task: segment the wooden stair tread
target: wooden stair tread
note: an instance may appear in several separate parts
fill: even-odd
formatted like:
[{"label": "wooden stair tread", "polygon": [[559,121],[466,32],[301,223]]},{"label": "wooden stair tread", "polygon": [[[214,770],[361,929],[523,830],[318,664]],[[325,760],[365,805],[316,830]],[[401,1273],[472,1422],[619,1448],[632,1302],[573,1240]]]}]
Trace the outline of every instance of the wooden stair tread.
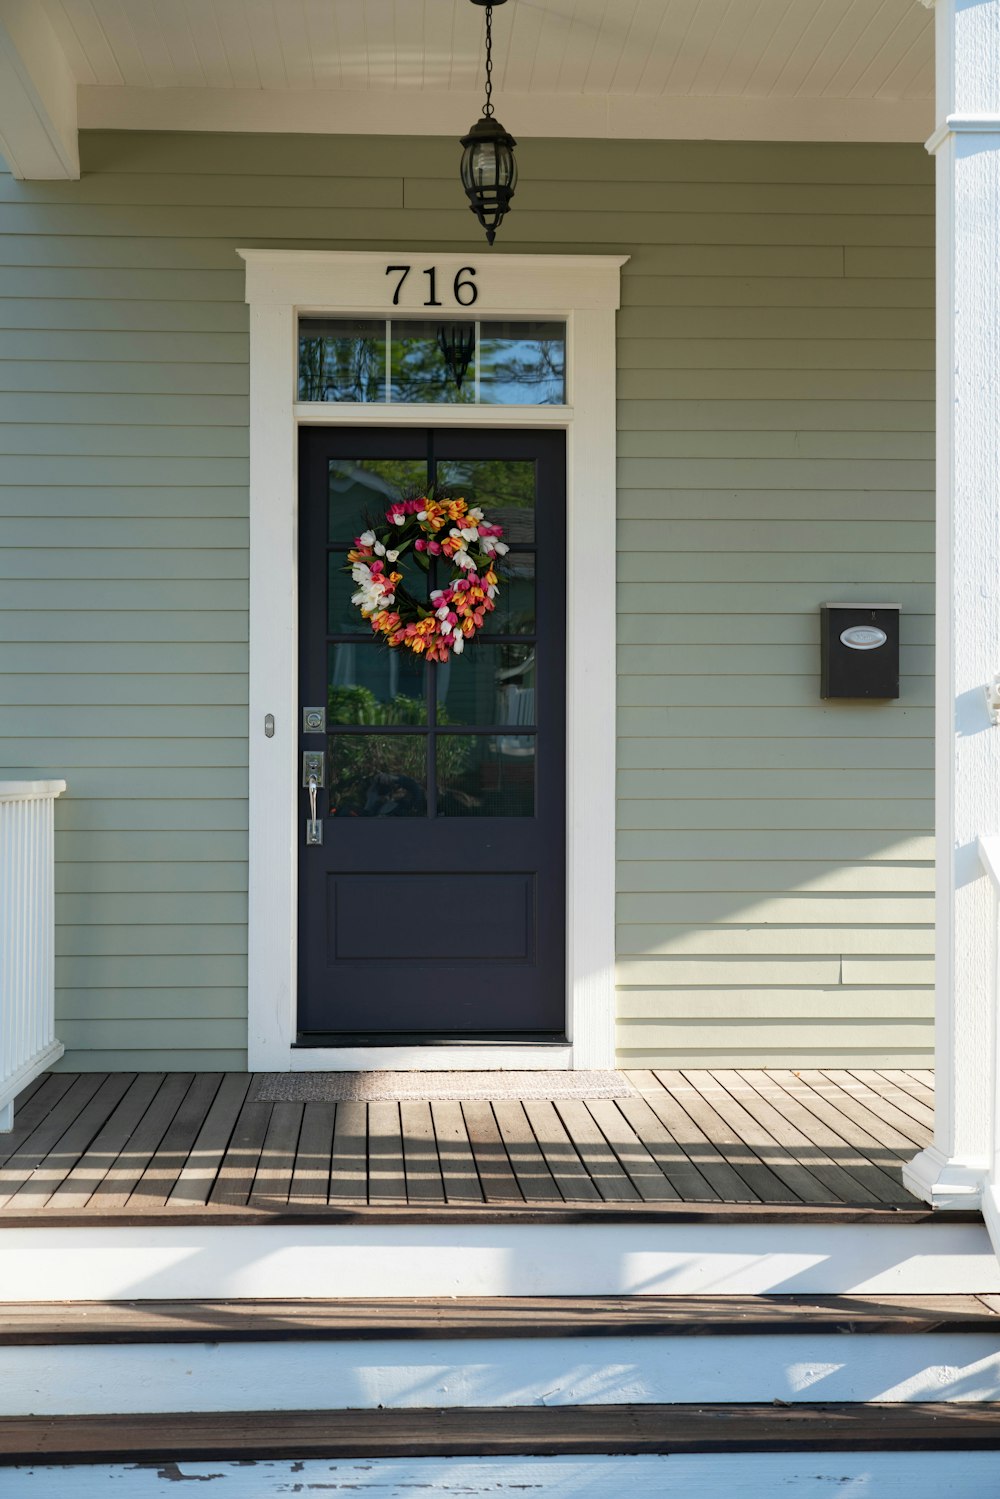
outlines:
[{"label": "wooden stair tread", "polygon": [[1000,1326],[1000,1308],[970,1295],[908,1296],[637,1296],[301,1300],[283,1299],[41,1303],[0,1303],[0,1346],[263,1341],[479,1338],[748,1335],[775,1332],[786,1334],[827,1332],[915,1334],[996,1331]]},{"label": "wooden stair tread", "polygon": [[290,1459],[349,1457],[589,1454],[703,1452],[1000,1449],[1000,1404],[879,1404],[713,1405],[597,1405],[569,1407],[458,1408],[157,1414],[0,1418],[0,1463],[37,1465],[41,1463]]}]

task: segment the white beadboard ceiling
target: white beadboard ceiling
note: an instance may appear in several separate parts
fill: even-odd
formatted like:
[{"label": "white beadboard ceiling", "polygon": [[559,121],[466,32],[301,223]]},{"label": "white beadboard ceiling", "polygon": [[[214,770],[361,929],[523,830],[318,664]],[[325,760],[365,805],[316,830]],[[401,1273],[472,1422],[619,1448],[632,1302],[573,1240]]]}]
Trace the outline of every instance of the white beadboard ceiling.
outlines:
[{"label": "white beadboard ceiling", "polygon": [[[932,16],[917,0],[511,0],[494,11],[497,92],[644,96],[684,95],[901,100],[931,98],[933,87]],[[41,0],[81,86],[282,90],[474,90],[481,80],[483,12],[466,0]]]},{"label": "white beadboard ceiling", "polygon": [[[0,140],[27,175],[72,170],[77,128],[371,133],[458,134],[469,127],[481,104],[484,13],[468,0],[0,0]],[[933,14],[921,0],[508,0],[494,12],[496,105],[499,117],[518,136],[919,141],[933,130]]]}]

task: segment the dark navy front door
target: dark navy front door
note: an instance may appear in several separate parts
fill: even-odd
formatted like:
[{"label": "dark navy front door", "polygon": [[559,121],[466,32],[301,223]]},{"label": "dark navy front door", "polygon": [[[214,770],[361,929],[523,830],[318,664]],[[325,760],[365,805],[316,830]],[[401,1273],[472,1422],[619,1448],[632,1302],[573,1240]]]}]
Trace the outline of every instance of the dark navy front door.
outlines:
[{"label": "dark navy front door", "polygon": [[[300,434],[300,700],[303,708],[326,708],[326,733],[303,731],[300,749],[324,752],[325,785],[318,795],[324,842],[306,847],[307,794],[302,791],[299,808],[299,1031],[302,1044],[556,1038],[565,1034],[565,446],[562,432],[312,428]],[[503,526],[508,544],[497,611],[464,653],[443,665],[380,643],[350,601],[354,586],[344,564],[353,539],[395,499],[424,494],[430,486],[438,497],[463,497]],[[407,585],[425,581],[410,564]]]}]

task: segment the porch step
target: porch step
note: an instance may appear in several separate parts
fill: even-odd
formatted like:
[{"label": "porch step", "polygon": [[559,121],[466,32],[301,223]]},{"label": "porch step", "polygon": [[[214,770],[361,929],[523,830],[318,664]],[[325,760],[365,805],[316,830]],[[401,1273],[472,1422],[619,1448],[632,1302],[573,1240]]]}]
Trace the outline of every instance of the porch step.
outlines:
[{"label": "porch step", "polygon": [[185,1461],[286,1459],[486,1456],[603,1455],[716,1453],[1000,1450],[1000,1404],[962,1405],[935,1402],[905,1405],[828,1403],[781,1407],[772,1404],[626,1405],[574,1408],[458,1409],[432,1407],[406,1410],[242,1412],[156,1413],[124,1421],[117,1415],[0,1420],[0,1464],[39,1465],[86,1463],[176,1463]]},{"label": "porch step", "polygon": [[610,1406],[715,1404],[808,1405],[821,1393],[826,1404],[954,1402],[964,1404],[1000,1401],[1000,1309],[978,1297],[754,1297],[536,1298],[408,1301],[181,1301],[154,1303],[8,1305],[0,1309],[0,1416],[143,1418],[163,1411],[211,1413],[360,1410],[581,1408],[605,1413]]},{"label": "porch step", "polygon": [[772,1334],[974,1334],[1000,1335],[1000,1296],[786,1296],[664,1296],[428,1298],[317,1300],[294,1299],[0,1303],[0,1347],[61,1346],[158,1343],[423,1340],[485,1338],[536,1339],[552,1337],[601,1338],[748,1336]]}]

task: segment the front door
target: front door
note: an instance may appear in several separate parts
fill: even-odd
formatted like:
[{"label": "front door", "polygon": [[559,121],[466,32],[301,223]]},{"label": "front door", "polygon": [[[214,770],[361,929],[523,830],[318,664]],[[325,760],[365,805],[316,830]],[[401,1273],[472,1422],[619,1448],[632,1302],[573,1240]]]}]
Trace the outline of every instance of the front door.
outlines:
[{"label": "front door", "polygon": [[[299,1044],[372,1044],[407,1041],[554,1039],[565,1035],[565,440],[563,432],[445,429],[311,428],[302,430],[300,458],[300,688],[302,709],[325,709],[325,733],[303,727],[300,750],[323,752],[324,785],[317,796],[323,843],[306,845],[307,793],[301,792],[299,827]],[[437,497],[465,498],[502,526],[508,543],[497,609],[462,655],[434,664],[377,640],[351,601],[354,586],[345,562],[351,542],[396,499],[424,495],[431,487]],[[406,585],[436,587],[410,564]]]}]

